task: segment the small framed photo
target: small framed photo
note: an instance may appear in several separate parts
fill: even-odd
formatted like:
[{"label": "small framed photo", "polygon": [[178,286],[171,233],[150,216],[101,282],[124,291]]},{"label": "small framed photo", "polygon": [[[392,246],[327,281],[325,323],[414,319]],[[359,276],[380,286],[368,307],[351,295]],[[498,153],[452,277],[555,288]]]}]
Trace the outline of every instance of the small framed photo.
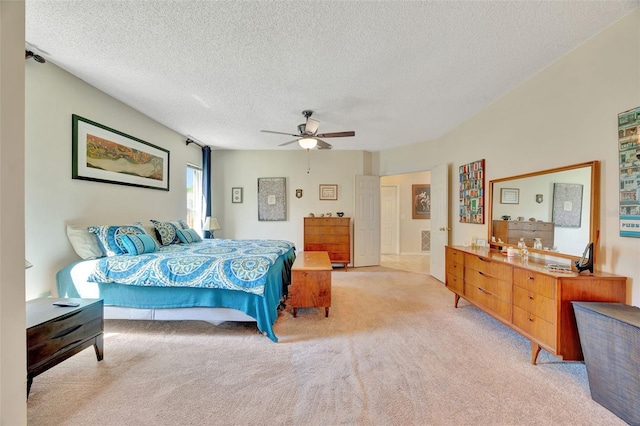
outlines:
[{"label": "small framed photo", "polygon": [[319,200],[338,200],[338,188],[337,184],[319,184]]},{"label": "small framed photo", "polygon": [[500,204],[519,204],[519,189],[509,188],[501,188],[500,197]]},{"label": "small framed photo", "polygon": [[241,187],[233,187],[232,190],[232,203],[242,203],[243,201],[243,188]]}]

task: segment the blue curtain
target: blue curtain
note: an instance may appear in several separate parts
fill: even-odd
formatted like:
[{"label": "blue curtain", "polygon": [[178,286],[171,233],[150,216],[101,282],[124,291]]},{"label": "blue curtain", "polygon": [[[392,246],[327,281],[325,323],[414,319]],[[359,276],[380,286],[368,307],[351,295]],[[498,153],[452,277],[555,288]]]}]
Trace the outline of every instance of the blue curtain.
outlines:
[{"label": "blue curtain", "polygon": [[[202,147],[202,175],[203,183],[202,181],[203,201],[203,223],[206,218],[211,216],[211,204],[212,206],[211,197],[211,148],[207,145]],[[204,238],[211,238],[210,231],[204,230]]]}]

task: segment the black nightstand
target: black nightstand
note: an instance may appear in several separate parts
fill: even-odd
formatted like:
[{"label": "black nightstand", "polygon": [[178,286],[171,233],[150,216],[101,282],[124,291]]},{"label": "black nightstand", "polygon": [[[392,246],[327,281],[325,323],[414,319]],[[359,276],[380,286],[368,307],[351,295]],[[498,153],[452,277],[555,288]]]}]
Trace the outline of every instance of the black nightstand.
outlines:
[{"label": "black nightstand", "polygon": [[[103,360],[103,299],[88,299],[74,298],[68,299],[40,298],[32,300],[26,302],[27,350],[27,398],[34,377],[90,346],[94,346],[98,361]],[[78,307],[59,307],[52,304],[59,301],[69,301],[79,303]]]}]

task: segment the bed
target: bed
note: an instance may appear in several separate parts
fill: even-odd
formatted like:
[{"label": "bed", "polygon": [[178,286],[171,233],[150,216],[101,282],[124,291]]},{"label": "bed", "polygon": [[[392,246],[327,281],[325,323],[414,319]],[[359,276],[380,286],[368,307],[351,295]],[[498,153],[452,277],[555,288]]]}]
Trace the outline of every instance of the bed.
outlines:
[{"label": "bed", "polygon": [[278,341],[272,327],[276,320],[279,306],[283,303],[290,280],[292,263],[295,259],[295,248],[292,242],[280,240],[250,240],[206,239],[180,244],[157,245],[154,250],[142,254],[117,253],[94,259],[85,259],[73,262],[59,271],[56,276],[58,297],[102,298],[105,306],[105,319],[203,320],[215,323],[229,320],[238,321],[255,321],[259,330],[274,342]]}]

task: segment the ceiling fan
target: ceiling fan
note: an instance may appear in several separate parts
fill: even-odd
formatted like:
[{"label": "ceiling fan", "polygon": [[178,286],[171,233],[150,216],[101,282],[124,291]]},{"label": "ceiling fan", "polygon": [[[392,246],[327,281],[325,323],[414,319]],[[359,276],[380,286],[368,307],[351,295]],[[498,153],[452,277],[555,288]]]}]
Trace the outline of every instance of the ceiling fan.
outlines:
[{"label": "ceiling fan", "polygon": [[355,131],[348,131],[317,134],[320,122],[314,119],[310,118],[313,113],[311,110],[304,110],[301,114],[306,118],[306,122],[298,125],[298,134],[265,130],[261,130],[261,132],[286,135],[293,136],[298,138],[278,145],[280,146],[285,146],[295,142],[298,142],[301,147],[308,150],[317,147],[319,149],[331,149],[332,145],[320,139],[321,138],[348,137],[355,136]]}]

